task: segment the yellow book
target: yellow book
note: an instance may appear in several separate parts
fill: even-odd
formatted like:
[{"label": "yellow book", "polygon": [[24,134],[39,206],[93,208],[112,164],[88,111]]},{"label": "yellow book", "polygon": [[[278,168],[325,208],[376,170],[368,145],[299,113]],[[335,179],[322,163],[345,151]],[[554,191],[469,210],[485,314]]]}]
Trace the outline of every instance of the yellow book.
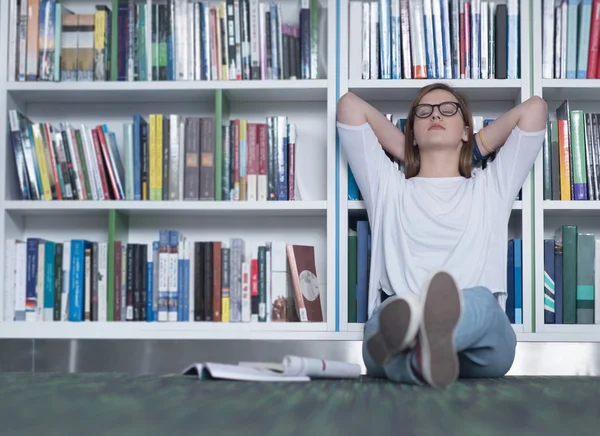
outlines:
[{"label": "yellow book", "polygon": [[39,124],[30,124],[34,141],[35,152],[43,189],[43,196],[45,200],[52,200],[51,184],[50,179],[49,171],[48,171],[46,155],[44,148],[44,143]]},{"label": "yellow book", "polygon": [[155,181],[156,185],[155,190],[155,200],[162,200],[162,196],[163,176],[162,172],[163,164],[163,114],[157,114],[155,119],[156,125],[155,132],[156,130],[156,149],[155,153],[156,159],[156,169],[155,167],[156,174]]},{"label": "yellow book", "polygon": [[106,28],[107,10],[96,10],[94,17],[94,80],[98,81],[102,81],[106,80],[106,67],[104,59],[105,59],[106,39],[105,30]]}]

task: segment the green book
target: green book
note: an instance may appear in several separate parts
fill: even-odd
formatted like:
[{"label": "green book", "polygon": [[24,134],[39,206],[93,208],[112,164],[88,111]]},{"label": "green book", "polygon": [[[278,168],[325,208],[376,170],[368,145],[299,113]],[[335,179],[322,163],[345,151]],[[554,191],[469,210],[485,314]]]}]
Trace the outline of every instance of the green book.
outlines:
[{"label": "green book", "polygon": [[348,296],[348,323],[357,323],[357,294],[356,290],[357,282],[357,235],[355,230],[349,230],[348,241],[348,290],[347,294]]},{"label": "green book", "polygon": [[577,324],[594,324],[594,288],[595,276],[594,272],[595,256],[595,236],[591,233],[579,233],[577,236],[577,280],[576,303],[576,316]]},{"label": "green book", "polygon": [[586,165],[584,112],[580,110],[573,110],[570,112],[571,160],[572,164],[571,166],[573,181],[573,200],[588,200],[587,172]]},{"label": "green book", "polygon": [[109,210],[109,228],[107,246],[107,321],[114,321],[115,271],[115,241],[127,242],[128,238],[129,217],[121,212],[114,210]]},{"label": "green book", "polygon": [[563,257],[563,278],[562,282],[563,288],[563,324],[577,324],[576,310],[577,292],[577,226],[571,225],[564,225],[555,231],[555,238],[556,244],[562,245]]}]

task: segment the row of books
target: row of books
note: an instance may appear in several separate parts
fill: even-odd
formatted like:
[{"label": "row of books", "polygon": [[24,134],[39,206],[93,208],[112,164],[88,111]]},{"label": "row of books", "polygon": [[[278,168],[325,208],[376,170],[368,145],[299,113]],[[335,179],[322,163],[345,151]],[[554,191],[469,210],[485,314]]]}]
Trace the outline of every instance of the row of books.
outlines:
[{"label": "row of books", "polygon": [[122,144],[118,143],[116,133],[105,124],[89,127],[82,125],[78,127],[65,123],[34,123],[15,109],[9,112],[11,139],[22,198],[28,200],[171,200],[286,201],[295,199],[295,163],[296,127],[284,116],[267,117],[265,123],[253,123],[237,118],[220,127],[221,137],[217,139],[213,118],[176,115],[150,114],[147,119],[136,113],[131,123],[123,123]]},{"label": "row of books", "polygon": [[112,0],[112,6],[98,5],[86,13],[76,14],[62,2],[55,0],[10,0],[9,81],[130,81],[316,79],[320,78],[318,32],[321,11],[317,0],[300,0],[295,22],[284,22],[280,3],[255,0],[227,0],[216,3],[183,0],[147,1]]},{"label": "row of books", "polygon": [[600,324],[600,261],[600,240],[596,239],[594,234],[580,230],[577,225],[568,224],[562,226],[555,231],[554,238],[544,239],[544,324]]},{"label": "row of books", "polygon": [[599,114],[571,109],[569,100],[565,100],[554,112],[549,114],[543,151],[543,189],[544,200],[600,200],[600,145]]},{"label": "row of books", "polygon": [[[370,259],[371,235],[368,220],[357,220],[355,228],[350,228],[348,238],[348,323],[366,323],[368,314],[368,288],[370,269]],[[506,314],[512,324],[522,324],[523,283],[522,278],[522,240],[519,238],[509,239],[507,251],[507,282],[505,308]]]},{"label": "row of books", "polygon": [[596,0],[566,1],[543,0],[542,11],[543,16],[542,27],[543,31],[542,42],[542,77],[548,79],[594,79],[600,77],[599,48],[597,42],[600,38],[600,1]]},{"label": "row of books", "polygon": [[490,1],[431,0],[423,1],[393,0],[370,0],[361,2],[350,2],[350,50],[362,47],[361,52],[353,51],[350,59],[351,78],[372,79],[511,79],[519,77],[519,0],[508,0],[506,5]]},{"label": "row of books", "polygon": [[314,246],[287,244],[283,241],[266,242],[260,246],[249,247],[243,238],[233,237],[226,241],[191,241],[177,230],[159,230],[158,239],[150,243],[129,243],[116,239],[113,244],[82,239],[55,241],[42,238],[6,241],[6,270],[3,319],[7,321],[47,322],[62,321],[132,321],[165,322],[206,321],[217,322],[323,322],[320,292],[316,271]]},{"label": "row of books", "polygon": [[[363,199],[350,167],[348,165],[348,200],[361,200]],[[473,115],[472,120],[474,133],[477,133],[481,129],[493,121],[493,119],[489,119],[482,116]],[[405,130],[407,119],[390,113],[384,113],[387,119],[395,125],[399,129],[404,132]],[[400,171],[404,171],[404,163],[395,158],[389,152],[385,151],[386,154],[391,161],[394,162],[396,169]],[[492,161],[495,157],[495,153],[488,156],[482,164],[485,168],[486,162]]]}]

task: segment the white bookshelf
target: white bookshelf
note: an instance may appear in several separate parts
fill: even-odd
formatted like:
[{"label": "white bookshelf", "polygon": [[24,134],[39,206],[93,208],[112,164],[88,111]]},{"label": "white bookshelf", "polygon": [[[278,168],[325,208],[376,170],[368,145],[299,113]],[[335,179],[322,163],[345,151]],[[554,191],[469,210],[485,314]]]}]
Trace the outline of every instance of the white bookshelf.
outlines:
[{"label": "white bookshelf", "polygon": [[[535,340],[544,340],[554,342],[600,342],[600,324],[545,324],[544,317],[544,238],[553,239],[555,230],[565,224],[573,224],[578,226],[578,232],[591,232],[600,237],[600,201],[576,201],[544,200],[543,179],[543,154],[540,152],[534,168],[534,202],[535,206],[533,228],[534,233],[535,303]],[[542,38],[533,38],[533,72],[534,94],[542,96],[547,101],[549,113],[554,113],[559,105],[567,98],[570,102],[570,110],[578,109],[598,112],[600,108],[598,101],[600,97],[600,80],[590,79],[552,79],[542,78]],[[533,35],[542,33],[542,1],[533,0]]]},{"label": "white bookshelf", "polygon": [[[361,47],[350,43],[351,34],[349,10],[351,3],[359,0],[340,0],[340,75],[339,80],[340,96],[349,90],[385,113],[393,113],[395,118],[406,118],[408,108],[420,88],[434,82],[444,82],[466,95],[470,101],[473,115],[481,115],[487,118],[495,118],[514,106],[529,98],[532,94],[531,81],[529,28],[531,19],[529,0],[520,1],[520,78],[501,80],[496,79],[476,80],[469,79],[435,80],[368,80],[360,79],[360,71],[350,71],[360,64],[355,59],[361,57]],[[533,236],[531,226],[533,207],[533,187],[531,174],[525,182],[522,189],[522,201],[515,202],[509,224],[508,238],[522,237],[523,277],[524,288],[523,297],[523,323],[512,326],[520,338],[526,339],[528,333],[532,332],[532,302],[531,294],[533,274],[533,264],[527,260],[532,258]],[[349,215],[364,213],[364,203],[360,201],[349,201],[347,193],[347,161],[340,151],[340,179],[339,206],[340,210],[339,233],[339,269],[338,282],[340,302],[340,330],[361,334],[364,325],[357,323],[348,323],[347,310],[348,265],[347,243]]]},{"label": "white bookshelf", "polygon": [[[102,242],[107,242],[109,211],[116,210],[129,218],[128,241],[148,243],[157,238],[160,228],[180,229],[190,241],[215,240],[227,241],[236,235],[245,239],[247,255],[266,242],[282,240],[290,244],[314,245],[324,322],[314,323],[281,323],[153,322],[0,322],[0,338],[163,339],[336,339],[335,298],[335,146],[336,97],[335,28],[335,0],[321,0],[320,4],[322,20],[319,32],[319,62],[322,75],[318,80],[96,82],[17,82],[8,80],[6,62],[0,70],[0,137],[6,138],[0,169],[5,176],[0,181],[0,229],[2,240],[35,236],[57,241],[81,238]],[[302,200],[253,202],[242,201],[20,201],[7,120],[8,109],[17,109],[34,122],[68,121],[73,124],[95,125],[106,123],[122,148],[122,123],[131,122],[134,114],[162,113],[213,117],[216,91],[221,90],[229,103],[227,120],[237,118],[251,122],[265,122],[267,116],[284,115],[297,126],[296,182]],[[9,1],[2,1],[0,7],[0,58],[8,59]],[[96,4],[112,5],[112,0],[61,0],[64,5],[76,13],[93,13]],[[297,22],[299,2],[291,0],[278,0],[282,7],[283,22]],[[0,314],[3,314],[4,297],[0,298]],[[4,271],[1,267],[0,283],[4,283]],[[1,265],[5,255],[3,246],[0,256]]]},{"label": "white bookshelf", "polygon": [[[403,116],[416,92],[432,80],[350,80],[349,67],[358,47],[350,47],[349,6],[354,0],[322,0],[327,32],[319,48],[326,54],[326,76],[318,80],[240,81],[37,83],[7,81],[7,68],[0,68],[0,137],[7,139],[0,164],[0,232],[3,239],[37,236],[58,240],[82,237],[100,241],[106,241],[109,210],[116,210],[129,216],[129,241],[146,243],[155,238],[160,228],[178,228],[191,240],[224,239],[236,235],[244,237],[248,245],[281,238],[292,243],[312,244],[316,246],[317,266],[325,317],[324,323],[212,323],[208,322],[170,323],[26,323],[0,322],[0,338],[278,339],[361,340],[364,325],[347,323],[347,234],[349,214],[365,214],[363,201],[347,201],[347,161],[336,144],[336,99],[349,90],[364,98],[381,110]],[[121,141],[121,123],[131,120],[133,113],[175,113],[212,116],[215,91],[222,89],[230,103],[230,116],[261,122],[268,115],[286,114],[298,127],[298,180],[304,200],[291,202],[158,202],[102,201],[94,202],[22,201],[18,199],[14,162],[7,126],[7,110],[17,108],[36,122],[66,120],[72,123],[107,123]],[[600,326],[544,326],[543,321],[543,237],[567,219],[600,234],[600,202],[567,202],[543,201],[541,152],[533,172],[523,184],[522,201],[515,202],[509,226],[509,237],[521,237],[523,241],[523,324],[512,326],[521,341],[600,341]],[[553,111],[558,102],[568,97],[578,108],[599,110],[600,80],[550,80],[541,78],[541,36],[541,0],[520,0],[520,80],[445,80],[470,98],[474,115],[495,117],[533,95],[542,95]],[[8,58],[8,39],[9,1],[1,1],[0,9],[0,59]],[[65,4],[76,12],[92,10],[96,4],[110,4],[110,0],[65,0]],[[297,1],[280,0],[288,14],[296,13]],[[0,267],[0,283],[4,284],[4,270]],[[3,248],[0,252],[0,264],[4,264]],[[0,315],[5,300],[0,297]]]}]

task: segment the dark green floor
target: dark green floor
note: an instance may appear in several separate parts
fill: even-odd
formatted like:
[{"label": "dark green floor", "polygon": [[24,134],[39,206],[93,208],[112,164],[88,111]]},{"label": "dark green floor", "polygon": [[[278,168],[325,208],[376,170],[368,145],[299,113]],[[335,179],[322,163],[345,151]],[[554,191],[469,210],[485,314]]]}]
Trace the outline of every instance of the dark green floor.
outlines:
[{"label": "dark green floor", "polygon": [[444,435],[550,435],[575,436],[600,434],[600,378],[576,377],[551,378],[537,377],[508,377],[496,380],[460,381],[444,391],[395,384],[366,378],[359,381],[315,381],[308,383],[271,384],[218,381],[202,381],[186,376],[131,376],[119,374],[30,374],[0,373],[0,435],[148,435],[284,435]]}]

